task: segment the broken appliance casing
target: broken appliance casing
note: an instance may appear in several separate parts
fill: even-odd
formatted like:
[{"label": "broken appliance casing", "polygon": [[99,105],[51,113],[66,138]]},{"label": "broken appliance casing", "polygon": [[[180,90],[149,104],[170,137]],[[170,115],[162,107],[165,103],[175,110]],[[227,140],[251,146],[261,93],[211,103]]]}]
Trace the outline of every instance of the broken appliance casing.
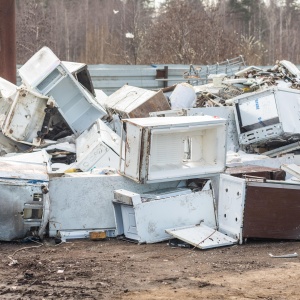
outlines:
[{"label": "broken appliance casing", "polygon": [[68,70],[65,66],[48,47],[44,47],[36,53],[19,69],[19,73],[25,85],[35,90],[40,94],[53,97],[60,113],[75,134],[80,134],[98,119],[106,115],[104,110],[96,100],[93,95],[80,84]]},{"label": "broken appliance casing", "polygon": [[165,232],[166,229],[181,226],[193,225],[203,223],[212,228],[216,228],[216,221],[214,200],[212,190],[199,191],[194,192],[186,188],[177,189],[160,190],[151,192],[146,195],[140,194],[125,190],[115,190],[113,203],[117,229],[116,228],[117,235],[125,235],[125,237],[138,241],[140,243],[154,243],[169,239],[170,235]]},{"label": "broken appliance casing", "polygon": [[227,168],[225,172],[227,174],[236,177],[243,178],[248,176],[251,177],[259,177],[271,180],[282,180],[284,181],[286,177],[286,172],[278,168],[273,168],[256,165],[246,165],[248,166],[243,166]]},{"label": "broken appliance casing", "polygon": [[209,249],[213,248],[226,246],[230,246],[237,243],[237,240],[230,237],[221,233],[215,229],[207,226],[202,223],[197,225],[191,226],[180,227],[178,228],[166,229],[166,232],[175,238],[179,239],[196,247],[202,249]]},{"label": "broken appliance casing", "polygon": [[243,179],[221,174],[220,177],[220,184],[218,210],[219,231],[233,238],[238,239],[240,244],[247,238],[297,239],[300,239],[300,223],[299,219],[300,211],[300,185],[296,184],[289,184],[284,182],[267,180],[266,182],[260,181],[247,181]]},{"label": "broken appliance casing", "polygon": [[224,234],[228,235],[228,236],[237,240],[241,245],[243,242],[243,220],[245,199],[246,187],[246,183],[244,179],[239,178],[228,175],[221,174],[220,177],[219,188],[218,211],[218,217],[219,231]]},{"label": "broken appliance casing", "polygon": [[127,85],[124,86],[108,97],[105,103],[108,112],[111,114],[117,113],[123,118],[141,118],[148,117],[150,112],[154,111],[169,110],[170,106],[162,91],[156,92],[140,88]]},{"label": "broken appliance casing", "polygon": [[85,87],[92,95],[96,96],[96,95],[91,77],[88,68],[87,64],[81,63],[64,61],[62,63],[81,85]]},{"label": "broken appliance casing", "polygon": [[266,90],[244,95],[234,98],[236,119],[237,123],[237,129],[239,136],[239,141],[241,145],[258,144],[262,144],[273,141],[275,142],[279,140],[282,143],[291,143],[300,139],[300,120],[299,116],[300,112],[300,91],[294,89],[273,87]]},{"label": "broken appliance casing", "polygon": [[[29,154],[23,154],[10,157],[0,158],[0,240],[7,241],[24,238],[29,232],[33,231],[41,237],[43,236],[47,223],[48,225],[50,203],[47,191],[49,180],[47,173],[47,164],[46,166],[47,155],[43,150],[39,153]],[[31,161],[33,158],[34,162]]]},{"label": "broken appliance casing", "polygon": [[50,178],[49,191],[51,201],[51,205],[49,225],[49,233],[50,237],[56,237],[62,230],[66,236],[66,232],[72,233],[77,231],[84,232],[95,230],[115,230],[116,226],[112,201],[114,198],[114,190],[125,188],[137,193],[142,193],[165,188],[174,188],[179,185],[179,181],[141,185],[123,176],[116,174],[106,175],[86,173],[81,172],[79,173],[69,173],[62,177],[58,177]]},{"label": "broken appliance casing", "polygon": [[18,87],[10,82],[1,77],[0,78],[0,129],[2,129],[3,121],[4,123],[5,118],[7,115],[13,102]]},{"label": "broken appliance casing", "polygon": [[125,158],[124,168],[120,165],[120,172],[127,177],[141,183],[167,181],[200,177],[208,177],[213,174],[221,172],[225,169],[226,141],[226,120],[215,117],[207,116],[200,116],[198,117],[170,117],[162,118],[156,117],[150,118],[128,119],[124,119],[123,122],[126,127]]},{"label": "broken appliance casing", "polygon": [[[49,201],[46,194],[45,196],[41,190],[45,187],[46,183],[29,183],[33,181],[26,180],[0,179],[0,195],[1,199],[0,222],[0,240],[5,241],[11,241],[17,239],[21,239],[25,237],[31,229],[33,227],[42,227],[44,230],[48,223],[49,213]],[[43,229],[40,234],[43,235]]]},{"label": "broken appliance casing", "polygon": [[45,125],[48,131],[48,124],[44,124],[47,107],[54,107],[54,101],[23,86],[21,86],[17,91],[15,95],[11,106],[4,120],[2,127],[2,131],[5,136],[17,142],[18,142],[30,145],[40,146],[43,127]]},{"label": "broken appliance casing", "polygon": [[80,169],[85,172],[93,168],[110,167],[110,168],[119,169],[119,155],[121,144],[121,138],[110,128],[106,124],[100,120],[97,120],[93,126],[81,134],[76,140],[76,150],[77,162],[76,167]]}]

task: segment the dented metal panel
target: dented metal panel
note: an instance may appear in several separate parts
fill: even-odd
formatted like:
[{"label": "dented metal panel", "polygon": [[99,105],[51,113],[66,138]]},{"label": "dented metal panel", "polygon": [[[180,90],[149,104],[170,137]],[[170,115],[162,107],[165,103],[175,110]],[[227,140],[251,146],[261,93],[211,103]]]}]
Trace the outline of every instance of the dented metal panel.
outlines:
[{"label": "dented metal panel", "polygon": [[[211,189],[209,190],[174,196],[170,190],[170,196],[159,200],[151,199],[143,200],[141,195],[122,190],[115,191],[114,210],[118,235],[124,234],[128,238],[133,239],[141,243],[153,243],[169,239],[170,235],[165,232],[166,229],[171,228],[199,224],[202,222],[209,227],[216,228],[216,222],[214,206],[214,200]],[[124,193],[128,197],[132,198],[132,205],[128,205],[128,200],[122,202],[123,197],[117,196]]]},{"label": "dented metal panel", "polygon": [[51,205],[49,227],[49,235],[54,238],[59,231],[87,230],[98,229],[116,229],[112,200],[114,196],[114,190],[125,188],[137,193],[142,193],[159,189],[178,186],[179,182],[177,181],[163,183],[149,184],[141,185],[123,176],[117,174],[111,175],[104,175],[85,173],[75,173],[65,174],[69,177],[50,178],[49,190]]},{"label": "dented metal panel", "polygon": [[241,245],[243,241],[243,221],[245,200],[246,190],[246,184],[244,179],[237,178],[229,175],[221,174],[220,177],[219,193],[218,212],[219,231],[224,234],[228,235],[228,236],[238,240]]},{"label": "dented metal panel", "polygon": [[126,125],[125,160],[124,168],[120,170],[124,175],[140,183],[175,180],[192,178],[202,176],[208,176],[224,170],[225,166],[226,138],[226,120],[207,116],[200,116],[196,117],[171,117],[161,118],[157,117],[149,118],[128,119],[122,120]]},{"label": "dented metal panel", "polygon": [[300,239],[300,185],[293,185],[273,183],[262,183],[248,182],[244,213],[243,237],[246,238],[250,237],[263,238],[286,239]]}]

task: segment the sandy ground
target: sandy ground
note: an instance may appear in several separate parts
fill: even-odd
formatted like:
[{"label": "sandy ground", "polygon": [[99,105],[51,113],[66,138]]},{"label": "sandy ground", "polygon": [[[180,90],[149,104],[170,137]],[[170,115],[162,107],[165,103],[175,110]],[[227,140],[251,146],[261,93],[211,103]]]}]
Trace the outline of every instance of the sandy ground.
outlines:
[{"label": "sandy ground", "polygon": [[77,240],[56,245],[50,240],[41,245],[34,243],[0,243],[0,299],[143,299],[275,299],[300,299],[300,257],[285,259],[271,258],[268,253],[276,255],[299,252],[300,242],[249,241],[246,245],[222,248],[203,251],[185,248],[172,248],[166,243],[146,245],[139,245],[120,240],[113,239],[102,241]]}]

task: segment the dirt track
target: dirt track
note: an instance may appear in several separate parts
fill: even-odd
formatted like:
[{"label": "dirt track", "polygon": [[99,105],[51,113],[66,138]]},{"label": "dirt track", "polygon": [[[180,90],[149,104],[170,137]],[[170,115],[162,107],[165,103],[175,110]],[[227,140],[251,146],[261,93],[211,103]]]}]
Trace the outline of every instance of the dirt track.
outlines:
[{"label": "dirt track", "polygon": [[274,299],[300,299],[300,289],[299,285],[300,271],[300,258],[280,259],[271,258],[267,253],[280,254],[299,252],[300,243],[294,242],[266,242],[252,241],[245,245],[216,249],[205,251],[182,248],[171,248],[166,243],[147,245],[138,245],[119,240],[96,241],[83,241],[77,240],[70,243],[64,243],[56,246],[50,241],[39,247],[27,249],[16,252],[12,258],[18,261],[16,265],[8,266],[11,261],[8,257],[17,250],[25,247],[40,246],[33,243],[28,244],[0,243],[1,262],[0,269],[0,299],[143,299]]}]

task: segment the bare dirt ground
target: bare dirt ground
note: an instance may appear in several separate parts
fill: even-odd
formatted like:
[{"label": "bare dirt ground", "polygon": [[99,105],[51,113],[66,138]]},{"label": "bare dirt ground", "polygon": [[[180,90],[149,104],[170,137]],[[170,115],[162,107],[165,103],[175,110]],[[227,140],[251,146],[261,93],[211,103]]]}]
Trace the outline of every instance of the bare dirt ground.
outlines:
[{"label": "bare dirt ground", "polygon": [[[279,259],[269,257],[268,252],[275,255],[299,252],[300,242],[285,242],[255,241],[249,242],[245,245],[201,251],[184,248],[172,248],[165,243],[145,245],[138,245],[119,240],[112,239],[104,241],[77,240],[55,246],[50,240],[42,245],[31,243],[0,243],[0,299],[150,299],[287,299],[300,299],[300,258]],[[37,246],[36,247],[17,251],[20,248]],[[17,260],[16,264],[9,266],[13,259]]]}]

